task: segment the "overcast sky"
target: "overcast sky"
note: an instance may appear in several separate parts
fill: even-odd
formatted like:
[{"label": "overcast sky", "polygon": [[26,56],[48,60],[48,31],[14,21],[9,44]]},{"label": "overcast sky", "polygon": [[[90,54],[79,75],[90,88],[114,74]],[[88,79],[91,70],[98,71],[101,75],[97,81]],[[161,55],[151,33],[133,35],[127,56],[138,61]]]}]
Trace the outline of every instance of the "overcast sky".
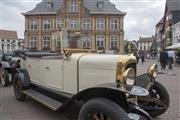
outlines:
[{"label": "overcast sky", "polygon": [[[139,39],[139,36],[152,36],[155,32],[155,26],[159,20],[163,17],[165,5],[165,0],[111,0],[116,6],[120,11],[127,12],[127,14],[125,17],[125,27],[124,25],[125,33],[125,39],[131,40],[135,40]],[[0,0],[0,29],[2,29],[13,30],[18,31],[18,37],[20,38],[24,38],[24,16],[20,13],[26,12],[30,10],[35,7],[37,3],[41,2],[43,0]]]}]

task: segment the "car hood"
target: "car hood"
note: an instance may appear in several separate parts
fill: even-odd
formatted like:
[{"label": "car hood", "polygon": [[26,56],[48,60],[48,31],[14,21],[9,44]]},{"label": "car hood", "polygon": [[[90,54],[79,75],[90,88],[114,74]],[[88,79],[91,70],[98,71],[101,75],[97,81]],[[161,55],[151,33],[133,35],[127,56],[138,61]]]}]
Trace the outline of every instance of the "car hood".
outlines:
[{"label": "car hood", "polygon": [[[105,69],[111,70],[115,70],[117,67],[118,63],[120,63],[120,62],[125,65],[126,64],[130,61],[132,62],[136,62],[136,58],[132,55],[117,55],[101,54],[91,54],[85,53],[87,54],[78,54],[74,55],[74,57],[78,58],[79,68],[92,69],[102,69],[107,70]],[[73,55],[71,56],[73,57]]]}]

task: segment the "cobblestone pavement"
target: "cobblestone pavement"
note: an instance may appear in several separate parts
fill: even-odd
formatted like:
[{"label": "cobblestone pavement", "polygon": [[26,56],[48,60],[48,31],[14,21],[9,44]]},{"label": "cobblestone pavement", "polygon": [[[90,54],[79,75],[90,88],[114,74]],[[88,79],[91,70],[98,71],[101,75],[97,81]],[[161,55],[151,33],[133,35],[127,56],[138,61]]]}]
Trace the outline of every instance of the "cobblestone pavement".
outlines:
[{"label": "cobblestone pavement", "polygon": [[[57,111],[59,112],[54,112],[45,107],[44,106],[29,98],[24,101],[25,102],[20,102],[16,101],[14,95],[12,86],[6,87],[8,88],[2,88],[0,85],[0,120],[73,120],[77,119],[78,113],[79,110],[81,105],[77,104],[73,105],[68,109],[63,112]],[[167,89],[170,95],[170,97],[171,101],[170,106],[167,112],[161,116],[153,120],[180,120],[180,103],[179,105],[180,97],[180,66],[175,66],[177,67],[174,67],[173,71],[167,70],[160,71],[166,73],[166,75],[159,75],[157,79],[157,81],[161,82]],[[154,63],[154,61],[149,61],[151,62],[146,62],[143,66],[140,62],[138,65],[138,74],[140,74],[145,73],[147,68],[150,64]]]}]

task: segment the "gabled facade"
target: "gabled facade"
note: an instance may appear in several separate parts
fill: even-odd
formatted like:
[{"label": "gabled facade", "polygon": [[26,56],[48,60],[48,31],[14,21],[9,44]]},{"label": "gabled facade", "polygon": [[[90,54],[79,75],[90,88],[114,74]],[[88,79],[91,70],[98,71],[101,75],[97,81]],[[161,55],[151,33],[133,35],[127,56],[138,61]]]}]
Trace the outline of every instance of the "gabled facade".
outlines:
[{"label": "gabled facade", "polygon": [[155,37],[153,36],[151,37],[140,37],[138,43],[138,47],[139,51],[143,51],[150,52],[152,47],[152,45],[154,41]]},{"label": "gabled facade", "polygon": [[166,0],[166,4],[165,11],[163,19],[162,37],[162,48],[166,48],[167,46],[172,45],[173,40],[172,39],[172,30],[171,26],[175,24],[180,21],[180,1],[178,0]]},{"label": "gabled facade", "polygon": [[118,49],[121,51],[123,50],[124,30],[124,16],[127,14],[118,10],[115,7],[109,0],[92,0],[94,1],[88,0],[44,0],[40,3],[32,10],[23,14],[25,17],[25,46],[31,49],[42,51],[43,50],[51,50],[55,51],[60,49],[61,44],[60,39],[60,35],[59,30],[62,29],[63,33],[64,46],[68,48],[75,48],[94,49],[92,50],[101,49]]},{"label": "gabled facade", "polygon": [[16,31],[6,30],[0,30],[0,53],[7,53],[15,51],[13,50],[18,50],[19,46],[18,45],[18,41],[17,32]]}]

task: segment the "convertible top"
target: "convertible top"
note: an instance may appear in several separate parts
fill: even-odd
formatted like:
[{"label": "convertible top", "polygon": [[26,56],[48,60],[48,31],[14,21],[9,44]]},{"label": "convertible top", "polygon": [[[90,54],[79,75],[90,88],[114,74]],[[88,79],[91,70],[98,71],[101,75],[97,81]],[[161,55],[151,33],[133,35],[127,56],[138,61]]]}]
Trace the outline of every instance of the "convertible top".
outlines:
[{"label": "convertible top", "polygon": [[44,57],[57,56],[62,56],[62,55],[57,53],[43,52],[24,52],[20,51],[22,52],[16,52],[15,54],[22,57]]}]

